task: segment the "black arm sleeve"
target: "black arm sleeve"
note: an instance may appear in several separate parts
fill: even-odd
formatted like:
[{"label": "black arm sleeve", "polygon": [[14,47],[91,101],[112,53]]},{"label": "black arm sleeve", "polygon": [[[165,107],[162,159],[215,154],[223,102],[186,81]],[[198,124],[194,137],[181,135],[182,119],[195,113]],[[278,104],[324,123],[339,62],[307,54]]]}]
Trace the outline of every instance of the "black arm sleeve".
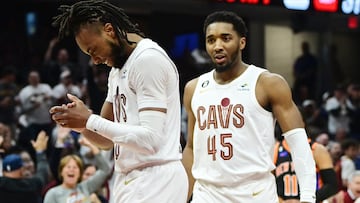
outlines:
[{"label": "black arm sleeve", "polygon": [[323,186],[319,189],[316,192],[316,198],[317,202],[323,201],[324,200],[330,197],[338,192],[336,174],[333,168],[329,168],[329,169],[320,170],[320,174],[323,184]]}]

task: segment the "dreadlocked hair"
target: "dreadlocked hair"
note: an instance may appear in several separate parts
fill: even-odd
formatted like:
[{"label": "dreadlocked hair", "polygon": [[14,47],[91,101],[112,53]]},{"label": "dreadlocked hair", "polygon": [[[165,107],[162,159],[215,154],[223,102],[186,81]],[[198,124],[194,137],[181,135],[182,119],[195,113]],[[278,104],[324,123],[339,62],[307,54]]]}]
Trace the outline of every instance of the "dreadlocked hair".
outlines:
[{"label": "dreadlocked hair", "polygon": [[115,29],[115,32],[118,39],[125,39],[129,44],[134,43],[129,41],[127,37],[127,33],[135,33],[143,37],[145,36],[138,28],[138,24],[133,24],[122,8],[117,7],[110,3],[105,0],[86,0],[84,1],[80,1],[70,6],[68,5],[61,5],[58,9],[61,13],[53,18],[52,26],[59,27],[58,35],[60,39],[72,33],[76,35],[79,31],[81,27],[86,24],[100,23],[104,25],[106,23],[111,23]]}]

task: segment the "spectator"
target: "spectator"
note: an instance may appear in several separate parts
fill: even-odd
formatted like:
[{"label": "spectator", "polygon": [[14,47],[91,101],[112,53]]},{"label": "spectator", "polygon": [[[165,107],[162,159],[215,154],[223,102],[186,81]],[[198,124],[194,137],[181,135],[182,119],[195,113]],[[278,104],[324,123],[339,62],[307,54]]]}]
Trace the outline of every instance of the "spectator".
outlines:
[{"label": "spectator", "polygon": [[[105,181],[105,184],[95,192],[90,195],[91,202],[98,203],[108,203],[109,201],[107,184]],[[94,175],[98,169],[98,167],[94,164],[85,164],[84,168],[84,172],[82,176],[82,181],[84,181],[88,179]]]},{"label": "spectator", "polygon": [[81,181],[82,175],[84,169],[82,160],[80,156],[74,154],[70,154],[63,157],[60,162],[59,169],[59,173],[61,184],[50,189],[45,193],[44,203],[65,202],[73,201],[74,202],[78,201],[81,202],[89,202],[90,195],[102,187],[111,171],[109,165],[106,161],[102,156],[99,149],[88,141],[84,141],[84,145],[85,144],[91,147],[94,152],[96,160],[96,164],[99,168],[93,176],[85,181]]},{"label": "spectator", "polygon": [[[295,101],[298,101],[300,105],[305,99],[314,99],[316,91],[316,84],[318,64],[317,58],[310,52],[310,46],[308,42],[304,41],[301,45],[302,55],[298,57],[295,61],[293,69],[294,81],[293,89],[294,93]],[[305,91],[306,95],[302,95],[299,93],[304,93]],[[305,89],[302,92],[301,89]]]},{"label": "spectator", "polygon": [[341,176],[341,157],[343,154],[342,150],[341,145],[340,143],[335,141],[330,141],[327,147],[333,163],[334,168],[337,178],[337,186],[338,190],[342,190],[346,188],[346,187],[343,186],[343,182]]},{"label": "spectator", "polygon": [[350,203],[359,202],[360,198],[360,171],[354,171],[349,177],[349,182],[346,190],[342,190],[338,192],[335,196],[327,200],[329,201],[326,202],[331,203]]},{"label": "spectator", "polygon": [[349,123],[350,121],[349,112],[346,106],[347,95],[345,89],[343,85],[338,85],[336,89],[334,91],[334,95],[327,100],[326,99],[325,110],[327,111],[328,115],[328,129],[331,139],[334,140],[340,141],[344,139],[349,131]]},{"label": "spectator", "polygon": [[99,114],[101,110],[103,103],[103,101],[106,97],[107,89],[108,89],[107,85],[108,77],[110,70],[111,69],[104,64],[94,65],[90,60],[90,63],[87,72],[86,88],[87,96],[88,101],[87,102],[90,108],[95,114]]},{"label": "spectator", "polygon": [[28,85],[27,85],[21,89],[18,95],[20,109],[25,121],[24,125],[19,135],[18,144],[25,148],[26,150],[30,152],[32,157],[35,158],[35,153],[31,145],[30,140],[36,139],[37,134],[42,130],[46,131],[47,134],[50,134],[53,127],[53,123],[49,114],[48,109],[53,105],[52,92],[51,88],[47,83],[42,83],[39,73],[36,71],[30,71],[28,75]]},{"label": "spectator", "polygon": [[308,130],[317,131],[323,131],[327,130],[327,120],[321,115],[321,111],[318,107],[315,101],[316,100],[312,100],[308,99],[304,101],[303,100],[300,110],[301,110],[304,122]]},{"label": "spectator", "polygon": [[16,129],[17,119],[16,109],[15,108],[17,104],[16,97],[18,93],[18,87],[16,83],[16,76],[15,67],[9,66],[5,66],[7,67],[1,67],[0,76],[0,122],[5,124],[9,126],[11,130],[13,136],[16,136],[15,129]]},{"label": "spectator", "polygon": [[13,154],[17,154],[21,157],[23,164],[23,172],[22,176],[25,177],[32,177],[35,175],[36,171],[35,167],[35,163],[32,157],[28,151],[20,146],[18,145],[14,145],[9,151],[9,153]]},{"label": "spectator", "polygon": [[14,144],[16,142],[11,138],[13,137],[11,133],[12,133],[9,126],[3,123],[0,123],[0,178],[2,175],[2,157],[7,154],[9,153],[9,151]]},{"label": "spectator", "polygon": [[[43,77],[45,82],[49,84],[52,88],[53,87],[60,82],[58,77],[62,72],[66,71],[70,71],[72,74],[72,78],[75,83],[81,81],[81,74],[77,71],[80,69],[77,65],[77,64],[71,61],[69,55],[68,49],[63,47],[59,47],[58,42],[59,44],[59,39],[57,38],[53,38],[49,43],[48,47],[45,53],[44,60],[44,64],[42,77]],[[56,51],[55,55],[54,56],[54,51]],[[54,49],[57,48],[56,50]]]},{"label": "spectator", "polygon": [[344,154],[341,157],[341,175],[343,186],[343,187],[347,187],[349,180],[350,175],[356,170],[355,160],[358,154],[359,150],[359,144],[357,140],[351,138],[347,138],[340,144]]},{"label": "spectator", "polygon": [[43,189],[41,193],[42,197],[44,197],[48,190],[60,184],[61,182],[61,176],[58,171],[61,158],[67,155],[77,154],[79,149],[72,134],[70,129],[64,128],[59,125],[56,125],[53,129],[51,136],[52,138],[52,142],[51,142],[53,149],[51,152],[49,162],[52,177]]},{"label": "spectator", "polygon": [[38,203],[42,202],[41,200],[40,191],[47,181],[48,173],[48,167],[45,153],[44,152],[47,147],[48,138],[45,131],[41,131],[37,137],[36,141],[32,141],[32,145],[37,153],[36,161],[37,159],[37,168],[36,173],[33,177],[29,178],[23,177],[23,162],[20,156],[16,154],[10,154],[5,157],[2,164],[3,166],[3,177],[0,177],[0,193],[1,201],[8,203],[18,203],[22,202],[33,203]]},{"label": "spectator", "polygon": [[[84,171],[82,175],[82,181],[84,181],[88,179],[94,175],[98,169],[99,168],[96,162],[96,158],[95,157],[99,150],[99,148],[98,148],[90,142],[89,141],[86,137],[82,136],[79,139],[80,146],[88,149],[87,154],[93,161],[84,164]],[[101,188],[99,188],[96,192],[92,193],[90,197],[93,201],[94,202],[107,203],[109,199],[109,197],[108,182],[106,181]],[[112,164],[108,163],[109,167]],[[84,161],[84,156],[82,156],[82,157]]]},{"label": "spectator", "polygon": [[330,137],[329,137],[328,133],[324,132],[322,132],[317,135],[315,140],[316,142],[321,144],[325,146],[326,148],[327,146],[328,145],[330,141]]},{"label": "spectator", "polygon": [[67,103],[68,100],[67,99],[66,94],[69,93],[75,95],[80,98],[82,98],[82,93],[81,89],[78,85],[74,83],[72,77],[71,78],[72,73],[70,71],[66,70],[60,74],[60,82],[54,86],[53,91],[53,96],[55,100],[55,104],[60,104]]}]

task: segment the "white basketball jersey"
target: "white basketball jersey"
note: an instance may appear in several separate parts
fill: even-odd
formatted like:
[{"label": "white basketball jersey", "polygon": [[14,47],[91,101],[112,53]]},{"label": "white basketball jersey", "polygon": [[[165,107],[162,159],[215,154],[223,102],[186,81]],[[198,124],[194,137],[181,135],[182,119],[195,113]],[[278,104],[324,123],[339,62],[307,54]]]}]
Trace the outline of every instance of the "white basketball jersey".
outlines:
[{"label": "white basketball jersey", "polygon": [[222,85],[216,83],[213,78],[214,70],[204,74],[199,79],[192,100],[191,106],[196,119],[193,138],[194,161],[192,171],[194,178],[204,183],[208,183],[220,186],[235,186],[240,184],[244,184],[266,173],[268,173],[275,168],[272,160],[273,149],[275,141],[274,132],[275,120],[271,112],[264,110],[257,101],[255,94],[255,88],[259,75],[267,70],[250,65],[243,74],[228,84]]},{"label": "white basketball jersey", "polygon": [[[180,160],[182,157],[180,141],[180,108],[179,79],[177,69],[174,64],[163,49],[156,43],[148,39],[144,39],[139,42],[137,46],[129,57],[122,69],[112,68],[109,75],[108,90],[107,100],[113,104],[114,121],[120,123],[132,125],[139,125],[139,109],[144,108],[167,108],[165,128],[159,137],[158,151],[154,154],[144,154],[130,150],[125,147],[115,144],[114,149],[115,171],[125,172],[125,173],[134,169],[175,160]],[[147,80],[143,79],[138,82],[140,77],[144,75],[138,74],[146,69],[150,70],[159,75],[160,82],[156,83],[163,85],[166,93],[160,93],[157,95],[150,95],[146,93],[152,92],[153,85],[146,84]]]}]

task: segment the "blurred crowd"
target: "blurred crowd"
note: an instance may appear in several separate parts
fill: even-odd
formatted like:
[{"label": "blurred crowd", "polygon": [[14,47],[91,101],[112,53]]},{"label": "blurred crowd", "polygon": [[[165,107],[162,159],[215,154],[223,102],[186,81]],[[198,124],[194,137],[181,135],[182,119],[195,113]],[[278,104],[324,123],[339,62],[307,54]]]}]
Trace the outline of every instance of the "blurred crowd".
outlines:
[{"label": "blurred crowd", "polygon": [[[112,152],[98,149],[78,133],[55,124],[51,118],[49,111],[51,106],[67,103],[67,92],[82,99],[95,113],[99,114],[103,102],[106,96],[109,67],[102,65],[95,66],[90,60],[84,72],[76,62],[70,60],[67,48],[53,49],[59,41],[55,38],[49,42],[48,48],[44,54],[43,65],[32,68],[25,73],[20,74],[15,66],[7,65],[0,68],[0,174],[1,181],[0,195],[6,203],[17,202],[93,202],[102,203],[109,202],[110,190],[108,186],[112,173]],[[27,75],[25,83],[19,83],[18,75]]]}]

